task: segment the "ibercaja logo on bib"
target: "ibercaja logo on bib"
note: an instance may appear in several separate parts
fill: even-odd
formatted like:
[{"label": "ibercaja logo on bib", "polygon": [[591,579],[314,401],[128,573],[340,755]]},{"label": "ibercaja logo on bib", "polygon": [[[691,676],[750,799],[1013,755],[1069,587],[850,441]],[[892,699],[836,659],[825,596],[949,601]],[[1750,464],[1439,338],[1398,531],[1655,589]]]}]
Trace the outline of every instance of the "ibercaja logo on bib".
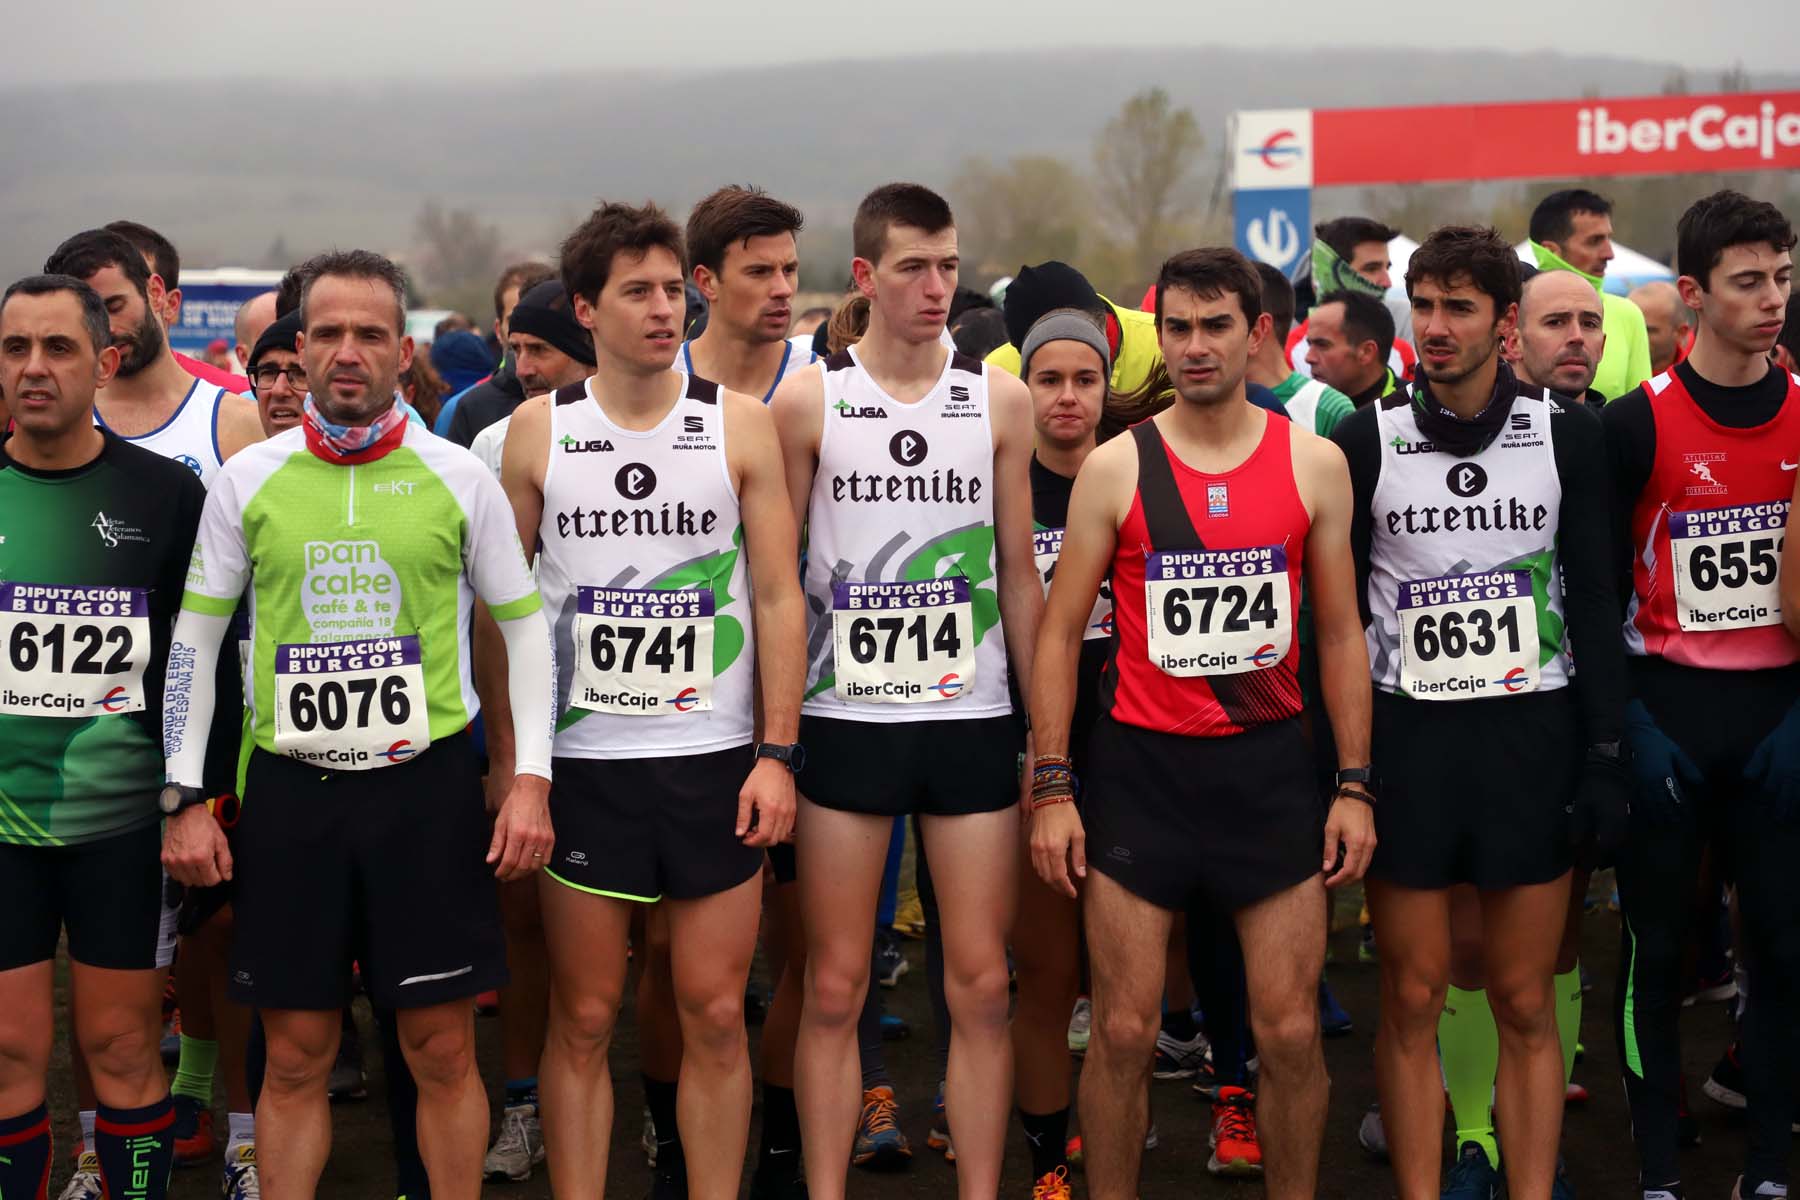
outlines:
[{"label": "ibercaja logo on bib", "polygon": [[1517,693],[1529,683],[1529,674],[1522,668],[1513,668],[1503,677],[1495,681],[1500,686],[1510,693]]},{"label": "ibercaja logo on bib", "polygon": [[302,607],[315,641],[338,641],[392,632],[401,604],[401,583],[374,541],[318,541],[303,543],[305,575],[302,585]]}]

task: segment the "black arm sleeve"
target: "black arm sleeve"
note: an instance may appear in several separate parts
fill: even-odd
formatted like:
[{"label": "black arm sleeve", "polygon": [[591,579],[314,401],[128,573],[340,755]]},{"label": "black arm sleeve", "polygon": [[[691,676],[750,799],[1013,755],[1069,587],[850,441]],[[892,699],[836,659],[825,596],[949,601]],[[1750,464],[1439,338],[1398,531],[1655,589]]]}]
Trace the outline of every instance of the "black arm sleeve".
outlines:
[{"label": "black arm sleeve", "polygon": [[1599,419],[1583,405],[1565,405],[1552,416],[1553,453],[1562,491],[1558,533],[1566,625],[1576,672],[1574,686],[1589,744],[1617,740],[1621,735],[1627,691],[1626,665],[1620,626],[1621,606],[1616,594],[1613,550],[1616,540],[1607,504],[1608,486],[1607,441]]},{"label": "black arm sleeve", "polygon": [[1655,424],[1647,392],[1640,386],[1601,409],[1601,422],[1604,432],[1606,465],[1611,481],[1605,497],[1610,516],[1610,550],[1608,555],[1620,617],[1632,589],[1632,559],[1634,551],[1631,528],[1632,516],[1636,503],[1652,474],[1656,449]]},{"label": "black arm sleeve", "polygon": [[1350,541],[1357,572],[1357,595],[1360,614],[1365,629],[1372,618],[1368,598],[1368,587],[1373,530],[1372,501],[1380,476],[1381,458],[1376,406],[1370,405],[1357,410],[1341,421],[1333,432],[1332,439],[1347,458],[1353,490],[1353,509]]}]

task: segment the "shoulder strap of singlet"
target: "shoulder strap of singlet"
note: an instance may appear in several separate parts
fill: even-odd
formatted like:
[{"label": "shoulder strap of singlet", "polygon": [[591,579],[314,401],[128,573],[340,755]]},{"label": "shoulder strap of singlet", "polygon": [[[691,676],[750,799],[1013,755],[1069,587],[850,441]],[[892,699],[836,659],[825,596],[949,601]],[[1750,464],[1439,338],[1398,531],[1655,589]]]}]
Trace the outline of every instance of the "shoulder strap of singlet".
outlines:
[{"label": "shoulder strap of singlet", "polygon": [[553,404],[559,406],[578,402],[586,397],[585,381],[565,386],[556,390],[553,395]]},{"label": "shoulder strap of singlet", "polygon": [[1204,548],[1176,481],[1165,444],[1153,420],[1145,420],[1130,428],[1138,451],[1138,488],[1147,531],[1152,546],[1158,550]]},{"label": "shoulder strap of singlet", "polygon": [[685,397],[706,404],[718,404],[720,387],[717,383],[688,373]]}]

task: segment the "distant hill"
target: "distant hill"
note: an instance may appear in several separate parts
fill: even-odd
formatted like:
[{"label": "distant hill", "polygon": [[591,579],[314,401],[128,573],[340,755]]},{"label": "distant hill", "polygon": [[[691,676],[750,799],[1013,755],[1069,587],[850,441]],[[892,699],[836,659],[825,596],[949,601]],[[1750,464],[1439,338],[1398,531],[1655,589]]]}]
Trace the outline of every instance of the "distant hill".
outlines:
[{"label": "distant hill", "polygon": [[36,268],[59,239],[80,227],[124,216],[146,221],[173,237],[189,264],[260,264],[277,236],[296,252],[353,242],[395,251],[406,246],[419,205],[431,198],[501,223],[515,247],[546,249],[596,197],[660,200],[681,207],[721,182],[756,182],[803,206],[819,225],[843,226],[857,197],[876,182],[903,176],[942,184],[965,157],[1042,152],[1064,155],[1086,167],[1093,134],[1130,94],[1155,83],[1196,112],[1216,152],[1229,111],[1240,108],[1524,99],[1656,92],[1674,64],[1587,57],[1469,53],[1231,51],[1196,49],[977,54],[744,70],[715,69],[346,85],[219,83],[46,87],[0,93],[0,269],[9,278]]}]

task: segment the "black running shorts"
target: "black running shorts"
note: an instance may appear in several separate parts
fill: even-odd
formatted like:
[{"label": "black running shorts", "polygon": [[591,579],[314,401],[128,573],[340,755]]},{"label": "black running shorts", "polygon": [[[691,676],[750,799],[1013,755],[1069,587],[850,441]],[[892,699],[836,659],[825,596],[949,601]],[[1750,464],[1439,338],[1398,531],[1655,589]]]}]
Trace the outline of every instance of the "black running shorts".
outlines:
[{"label": "black running shorts", "polygon": [[[119,970],[149,970],[170,965],[174,956],[177,889],[166,884],[161,865],[161,822],[156,820],[131,831],[73,845],[45,846],[0,845],[0,972],[54,959],[62,930],[67,930],[70,959],[87,966]],[[146,796],[146,808],[155,802]]]},{"label": "black running shorts", "polygon": [[257,749],[249,761],[243,808],[235,831],[235,929],[230,981],[234,1000],[265,1009],[336,1010],[351,1000],[351,963],[358,962],[375,1006],[404,1010],[472,997],[508,981],[494,869],[484,861],[491,837],[477,759],[466,733],[436,742],[407,763],[373,770],[330,770]]},{"label": "black running shorts", "polygon": [[1019,802],[1019,760],[1024,744],[1020,724],[1012,715],[978,719],[878,722],[803,716],[799,735],[807,757],[797,781],[801,795],[822,807],[873,816],[930,815],[954,816],[997,811]]},{"label": "black running shorts", "polygon": [[752,746],[745,746],[705,754],[629,759],[555,758],[550,803],[556,841],[546,873],[557,882],[580,891],[627,901],[653,902],[663,898],[696,899],[730,890],[760,872],[765,850],[745,845],[735,829],[739,794],[755,762]]},{"label": "black running shorts", "polygon": [[1197,737],[1146,730],[1104,717],[1094,726],[1082,809],[1088,864],[1137,896],[1170,911],[1183,911],[1197,894],[1221,911],[1235,911],[1287,890],[1321,872],[1324,809],[1313,778],[1310,753],[1296,717],[1223,737]]},{"label": "black running shorts", "polygon": [[1444,702],[1416,700],[1377,689],[1373,697],[1372,758],[1378,773],[1376,819],[1378,843],[1368,875],[1410,889],[1439,889],[1464,883],[1490,890],[1547,883],[1571,868],[1570,815],[1582,768],[1585,743],[1580,713],[1569,688],[1518,695]]}]

